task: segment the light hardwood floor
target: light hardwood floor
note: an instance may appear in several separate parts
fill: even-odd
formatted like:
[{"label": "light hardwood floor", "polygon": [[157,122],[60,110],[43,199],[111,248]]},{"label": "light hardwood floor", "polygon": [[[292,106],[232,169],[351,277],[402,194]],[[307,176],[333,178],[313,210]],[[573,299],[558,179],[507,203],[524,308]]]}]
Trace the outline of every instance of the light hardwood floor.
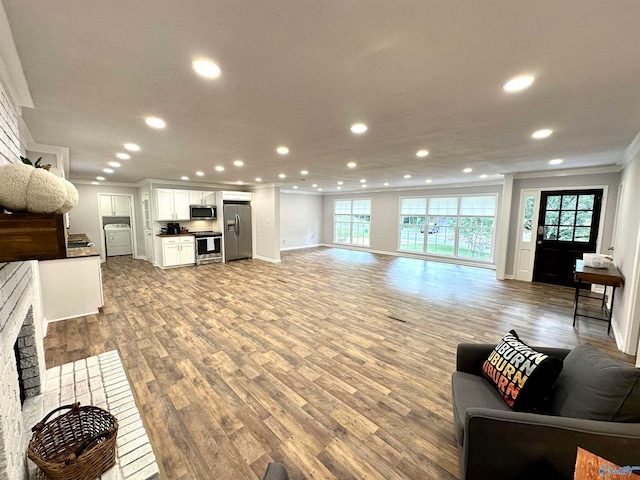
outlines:
[{"label": "light hardwood floor", "polygon": [[455,367],[455,349],[458,342],[496,342],[512,327],[530,344],[570,347],[585,341],[632,365],[634,359],[618,352],[604,322],[582,319],[572,328],[573,290],[564,287],[497,280],[492,270],[328,248],[283,252],[280,265],[252,259],[216,265],[161,270],[132,257],[110,257],[103,268],[105,296],[104,313],[53,323],[45,340],[47,367],[57,365],[118,348],[154,448],[164,479],[260,479],[269,460],[283,461],[293,479],[454,479],[459,476],[450,402],[450,377]]}]

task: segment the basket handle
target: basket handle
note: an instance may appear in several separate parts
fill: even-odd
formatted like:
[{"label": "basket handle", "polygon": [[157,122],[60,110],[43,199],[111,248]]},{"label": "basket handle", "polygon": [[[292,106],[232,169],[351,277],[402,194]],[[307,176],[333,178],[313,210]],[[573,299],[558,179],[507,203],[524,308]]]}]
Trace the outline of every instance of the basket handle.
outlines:
[{"label": "basket handle", "polygon": [[84,451],[87,447],[100,438],[103,437],[106,439],[110,438],[116,431],[114,427],[111,427],[108,429],[98,433],[92,437],[85,440],[78,448],[75,453],[71,453],[65,460],[65,465],[69,465],[73,464],[76,460]]},{"label": "basket handle", "polygon": [[34,432],[42,430],[44,426],[51,416],[57,412],[66,409],[76,410],[80,407],[80,402],[75,402],[75,403],[68,405],[58,407],[54,409],[50,412],[38,423],[31,429],[33,433]]}]

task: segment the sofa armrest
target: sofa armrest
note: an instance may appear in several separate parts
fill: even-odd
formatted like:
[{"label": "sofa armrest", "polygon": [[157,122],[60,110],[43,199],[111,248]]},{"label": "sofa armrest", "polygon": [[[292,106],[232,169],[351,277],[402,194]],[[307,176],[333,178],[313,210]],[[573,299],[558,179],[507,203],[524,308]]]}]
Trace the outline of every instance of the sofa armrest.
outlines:
[{"label": "sofa armrest", "polygon": [[[482,375],[482,365],[496,345],[494,344],[482,344],[462,343],[457,345],[456,364],[456,370],[467,373],[478,375]],[[541,347],[533,346],[535,350],[557,358],[564,359],[571,349],[546,347]]]},{"label": "sofa armrest", "polygon": [[497,478],[502,479],[533,479],[548,478],[569,480],[573,478],[577,449],[579,447],[621,466],[639,464],[640,456],[640,424],[605,422],[518,412],[501,411],[482,408],[468,408],[465,423],[465,435],[461,463],[461,479]]}]

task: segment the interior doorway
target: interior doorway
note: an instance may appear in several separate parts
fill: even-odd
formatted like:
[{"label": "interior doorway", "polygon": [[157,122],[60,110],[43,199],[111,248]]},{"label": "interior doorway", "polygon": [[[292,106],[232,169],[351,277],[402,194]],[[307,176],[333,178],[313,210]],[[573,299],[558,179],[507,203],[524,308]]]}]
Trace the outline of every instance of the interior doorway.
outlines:
[{"label": "interior doorway", "polygon": [[603,189],[584,189],[580,190],[541,191],[539,211],[536,234],[536,246],[533,276],[533,281],[569,286],[574,286],[573,273],[576,259],[582,258],[582,254],[596,252],[602,207]]}]

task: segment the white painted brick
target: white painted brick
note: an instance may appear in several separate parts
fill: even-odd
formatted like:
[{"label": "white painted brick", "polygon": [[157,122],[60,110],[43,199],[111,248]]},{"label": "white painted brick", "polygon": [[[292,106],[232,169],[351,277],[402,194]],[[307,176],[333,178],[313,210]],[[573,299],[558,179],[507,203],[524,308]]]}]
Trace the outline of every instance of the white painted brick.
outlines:
[{"label": "white painted brick", "polygon": [[155,462],[155,456],[151,453],[139,458],[133,462],[129,464],[122,467],[122,472],[124,477],[126,478],[140,471]]},{"label": "white painted brick", "polygon": [[118,430],[118,434],[123,436],[124,437],[131,432],[133,432],[137,430],[141,430],[144,431],[144,427],[142,421],[140,420],[141,421],[134,422],[129,424],[125,426],[120,426]]},{"label": "white painted brick", "polygon": [[131,451],[124,455],[120,456],[119,460],[120,466],[125,466],[146,455],[153,452],[150,443],[145,443],[145,444],[136,449]]},{"label": "white painted brick", "polygon": [[127,480],[157,480],[160,478],[158,465],[154,462],[155,463],[151,464],[127,478]]},{"label": "white painted brick", "polygon": [[62,372],[61,373],[63,377],[68,374],[73,373],[73,363],[68,363],[63,365],[62,366],[61,368]]}]

